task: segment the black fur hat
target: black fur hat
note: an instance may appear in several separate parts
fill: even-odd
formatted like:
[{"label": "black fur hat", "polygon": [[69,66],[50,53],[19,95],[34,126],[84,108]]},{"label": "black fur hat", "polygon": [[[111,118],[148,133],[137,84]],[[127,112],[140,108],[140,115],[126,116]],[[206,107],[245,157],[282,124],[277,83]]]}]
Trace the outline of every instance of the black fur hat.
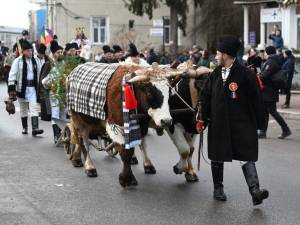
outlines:
[{"label": "black fur hat", "polygon": [[75,48],[73,44],[71,43],[67,43],[65,46],[65,51],[67,51],[73,48]]},{"label": "black fur hat", "polygon": [[112,46],[114,53],[115,53],[123,51],[121,47],[118,45],[113,45],[113,48]]},{"label": "black fur hat", "polygon": [[57,51],[59,50],[63,50],[63,48],[62,47],[58,45],[57,41],[52,41],[50,44],[50,50],[53,54]]},{"label": "black fur hat", "polygon": [[23,30],[22,33],[23,36],[29,35],[29,32],[27,30]]},{"label": "black fur hat", "polygon": [[113,52],[110,47],[109,45],[104,45],[102,48],[104,53],[106,53]]},{"label": "black fur hat", "polygon": [[233,57],[236,57],[236,55],[241,46],[242,43],[241,42],[239,39],[233,36],[225,36],[221,38],[218,44],[217,50],[220,52],[225,53]]},{"label": "black fur hat", "polygon": [[129,56],[135,57],[139,55],[139,53],[136,47],[133,43],[130,43],[129,46]]},{"label": "black fur hat", "polygon": [[26,40],[24,40],[21,42],[21,46],[22,50],[34,49],[33,48],[33,47],[31,43]]},{"label": "black fur hat", "polygon": [[271,55],[276,54],[276,48],[273,46],[268,46],[268,48],[267,46],[265,50],[267,54],[267,55]]},{"label": "black fur hat", "polygon": [[45,54],[45,52],[47,48],[44,44],[39,44],[37,47],[37,52],[40,54]]},{"label": "black fur hat", "polygon": [[72,44],[73,48],[75,48],[77,51],[79,49],[78,44],[75,42],[70,43]]}]

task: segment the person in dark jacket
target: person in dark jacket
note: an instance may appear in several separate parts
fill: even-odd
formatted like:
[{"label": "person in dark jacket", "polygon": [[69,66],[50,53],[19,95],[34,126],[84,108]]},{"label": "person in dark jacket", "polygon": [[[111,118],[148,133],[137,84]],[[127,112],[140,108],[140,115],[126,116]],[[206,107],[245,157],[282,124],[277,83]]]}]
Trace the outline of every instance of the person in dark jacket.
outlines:
[{"label": "person in dark jacket", "polygon": [[283,39],[281,35],[281,31],[280,30],[276,30],[276,31],[269,35],[269,39],[271,39],[273,43],[272,42],[272,46],[276,47],[274,48],[277,49],[282,49],[284,45],[284,43]]},{"label": "person in dark jacket", "polygon": [[196,127],[198,132],[202,132],[208,125],[208,156],[211,161],[211,166],[214,189],[214,199],[225,202],[227,198],[224,192],[223,185],[223,174],[224,162],[229,162],[233,160],[238,160],[243,162],[242,168],[252,199],[254,205],[261,204],[268,196],[268,191],[260,188],[255,163],[258,159],[258,146],[257,129],[263,125],[265,121],[262,94],[255,74],[237,61],[236,55],[241,43],[238,39],[232,36],[226,36],[219,41],[216,58],[218,66],[210,75],[200,95],[200,118]]},{"label": "person in dark jacket", "polygon": [[258,73],[258,70],[259,72],[261,67],[262,61],[262,60],[258,55],[257,57],[257,53],[255,49],[253,48],[252,48],[248,51],[248,55],[247,64],[246,62],[247,67],[251,69],[253,72]]},{"label": "person in dark jacket", "polygon": [[108,63],[108,64],[112,63],[116,63],[119,61],[115,59],[114,56],[113,51],[110,47],[109,45],[104,45],[102,48],[103,51],[103,55],[100,61],[100,63]]},{"label": "person in dark jacket", "polygon": [[125,54],[122,48],[118,45],[113,45],[112,49],[113,51],[115,60],[119,61],[117,62],[121,62],[125,61],[125,59],[124,54]]},{"label": "person in dark jacket", "polygon": [[149,51],[149,55],[147,60],[148,64],[152,65],[153,62],[158,62],[158,58],[156,54],[157,53],[155,53],[153,48],[152,47]]},{"label": "person in dark jacket", "polygon": [[285,89],[286,99],[284,105],[281,107],[284,108],[289,108],[290,106],[291,91],[292,83],[295,67],[295,58],[291,51],[289,50],[285,50],[283,54],[285,61],[281,68],[286,71],[287,71],[288,76],[287,85]]},{"label": "person in dark jacket", "polygon": [[208,50],[203,50],[203,52],[202,56],[199,60],[197,64],[199,67],[202,66],[208,67],[209,69],[210,65],[210,61],[211,63],[209,52]]},{"label": "person in dark jacket", "polygon": [[278,88],[274,87],[271,79],[273,75],[281,69],[280,63],[280,59],[278,55],[276,55],[276,49],[272,46],[268,46],[265,51],[265,58],[268,60],[264,64],[262,68],[261,75],[261,79],[264,85],[263,94],[264,103],[265,107],[265,112],[267,120],[262,130],[259,131],[259,138],[266,138],[266,135],[268,126],[269,114],[271,114],[280,126],[282,130],[282,134],[277,138],[283,139],[292,134],[288,126],[284,120],[277,111],[277,107],[275,103],[279,101],[279,92]]}]

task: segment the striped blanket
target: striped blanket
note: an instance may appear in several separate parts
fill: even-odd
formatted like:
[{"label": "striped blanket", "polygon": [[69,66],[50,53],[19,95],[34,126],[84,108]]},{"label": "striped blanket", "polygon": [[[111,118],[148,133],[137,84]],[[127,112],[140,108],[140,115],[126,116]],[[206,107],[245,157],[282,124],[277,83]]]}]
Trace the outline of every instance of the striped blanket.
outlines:
[{"label": "striped blanket", "polygon": [[105,120],[105,112],[104,108],[106,101],[106,92],[107,84],[112,75],[118,67],[119,65],[118,63],[108,64],[88,62],[89,63],[82,64],[76,67],[71,73],[68,78],[67,97],[67,102],[68,110],[73,110],[76,112],[85,114],[98,119]]},{"label": "striped blanket", "polygon": [[124,76],[122,82],[122,94],[123,92],[122,98],[123,112],[124,128],[125,148],[125,149],[129,150],[137,145],[141,144],[141,132],[139,124],[139,122],[137,119],[133,119],[129,116],[132,114],[135,114],[135,110],[130,110],[125,107],[125,97],[124,97],[126,81],[126,76]]}]

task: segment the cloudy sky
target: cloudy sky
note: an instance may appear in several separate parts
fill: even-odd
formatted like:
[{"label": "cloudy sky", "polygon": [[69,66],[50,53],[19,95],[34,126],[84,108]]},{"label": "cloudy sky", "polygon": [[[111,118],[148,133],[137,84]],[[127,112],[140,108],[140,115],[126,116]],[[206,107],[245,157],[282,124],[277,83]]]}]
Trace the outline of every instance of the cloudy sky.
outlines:
[{"label": "cloudy sky", "polygon": [[29,27],[28,12],[31,9],[38,9],[37,5],[30,4],[28,0],[0,0],[1,5],[0,22],[0,26],[10,26],[14,27],[27,28]]}]

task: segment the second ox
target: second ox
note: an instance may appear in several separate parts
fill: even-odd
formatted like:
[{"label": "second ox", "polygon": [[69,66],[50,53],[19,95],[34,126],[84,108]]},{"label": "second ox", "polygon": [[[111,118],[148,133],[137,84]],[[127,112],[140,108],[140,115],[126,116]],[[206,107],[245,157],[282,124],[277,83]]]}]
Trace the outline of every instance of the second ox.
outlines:
[{"label": "second ox", "polygon": [[[196,123],[197,103],[200,91],[206,79],[206,75],[212,71],[208,68],[204,67],[200,67],[195,71],[191,62],[185,62],[187,63],[180,64],[176,70],[179,75],[175,77],[171,76],[170,82],[173,89],[173,93],[170,97],[169,102],[171,112],[181,110],[181,113],[175,114],[177,113],[172,114],[173,122],[171,126],[165,127],[165,130],[175,146],[179,154],[180,159],[173,168],[174,174],[180,174],[184,173],[187,182],[198,182],[198,177],[193,167],[192,158],[194,150],[194,143],[196,138],[197,132],[195,127]],[[145,174],[155,174],[156,170],[147,153],[147,138],[143,138],[140,148],[143,155],[143,163]],[[160,128],[153,126],[153,128],[161,130]],[[186,76],[180,76],[182,74],[186,74]]]}]

